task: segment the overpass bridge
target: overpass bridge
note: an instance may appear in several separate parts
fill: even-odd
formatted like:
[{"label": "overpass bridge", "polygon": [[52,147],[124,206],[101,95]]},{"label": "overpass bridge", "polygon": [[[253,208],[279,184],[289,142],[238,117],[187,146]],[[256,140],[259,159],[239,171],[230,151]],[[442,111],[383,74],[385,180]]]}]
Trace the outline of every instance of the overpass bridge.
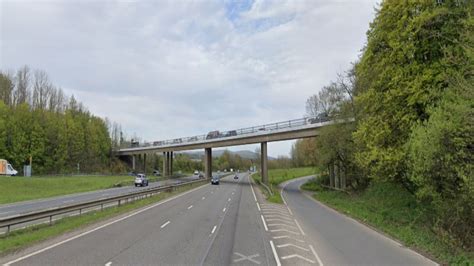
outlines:
[{"label": "overpass bridge", "polygon": [[173,151],[204,149],[205,153],[204,165],[206,178],[210,178],[212,174],[212,148],[234,146],[260,143],[261,147],[261,160],[262,181],[268,183],[267,156],[267,143],[277,141],[298,139],[318,136],[321,128],[337,123],[346,122],[335,120],[331,121],[324,117],[319,116],[317,117],[308,117],[286,121],[222,132],[216,131],[209,132],[208,134],[160,141],[146,142],[140,145],[133,145],[129,148],[122,148],[116,151],[116,155],[120,157],[128,156],[132,156],[132,168],[136,170],[136,156],[143,155],[144,169],[146,162],[146,153],[163,153],[163,173],[166,177],[172,174],[173,160]]}]

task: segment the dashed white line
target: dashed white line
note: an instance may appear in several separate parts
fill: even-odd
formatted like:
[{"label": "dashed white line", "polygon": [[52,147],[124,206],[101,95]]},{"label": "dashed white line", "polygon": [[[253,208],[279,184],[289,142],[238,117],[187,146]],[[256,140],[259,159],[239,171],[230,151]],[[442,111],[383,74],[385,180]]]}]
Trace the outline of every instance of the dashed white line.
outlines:
[{"label": "dashed white line", "polygon": [[258,202],[256,202],[258,210],[261,211],[261,210],[260,206]]},{"label": "dashed white line", "polygon": [[170,221],[168,221],[162,225],[161,226],[160,228],[162,229],[168,225],[169,223],[170,225]]},{"label": "dashed white line", "polygon": [[212,235],[214,233],[217,227],[216,225],[215,225],[212,230],[211,233]]},{"label": "dashed white line", "polygon": [[203,196],[202,199],[203,200],[206,198]]},{"label": "dashed white line", "polygon": [[105,266],[109,266],[113,263],[111,261],[107,263],[106,262]]},{"label": "dashed white line", "polygon": [[267,226],[264,218],[262,214],[261,217],[265,230],[266,231],[268,231],[268,227]]},{"label": "dashed white line", "polygon": [[276,250],[275,245],[274,247],[273,241],[270,240],[270,244],[272,249],[273,254],[277,264],[277,266],[281,266],[281,262],[280,261],[277,253]]},{"label": "dashed white line", "polygon": [[303,231],[301,226],[299,224],[295,218],[294,220],[296,224],[303,236],[305,235],[304,231]]},{"label": "dashed white line", "polygon": [[309,245],[310,248],[313,254],[316,258],[320,266],[323,266],[323,264],[321,260],[315,250],[312,245]]},{"label": "dashed white line", "polygon": [[186,209],[190,210],[189,209],[193,208],[193,205],[191,205]]},{"label": "dashed white line", "polygon": [[225,206],[223,209],[223,212],[227,211],[226,210]]},{"label": "dashed white line", "polygon": [[229,198],[228,201],[231,201],[231,198]]}]

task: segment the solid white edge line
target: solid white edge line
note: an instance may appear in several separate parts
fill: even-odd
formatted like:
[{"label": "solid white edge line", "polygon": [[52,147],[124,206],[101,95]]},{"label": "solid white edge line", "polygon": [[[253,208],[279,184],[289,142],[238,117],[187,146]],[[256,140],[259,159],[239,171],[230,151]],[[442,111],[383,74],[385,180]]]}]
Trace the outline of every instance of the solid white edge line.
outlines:
[{"label": "solid white edge line", "polygon": [[277,266],[281,266],[281,263],[279,259],[278,255],[276,251],[276,249],[274,245],[272,240],[270,240],[270,244],[272,249],[273,254],[277,264]]},{"label": "solid white edge line", "polygon": [[297,226],[301,232],[304,237],[305,235],[304,231],[303,231],[301,226],[299,224],[295,218],[294,220]]},{"label": "solid white edge line", "polygon": [[250,185],[253,195],[254,198],[257,203],[256,193],[255,195],[255,193],[252,185],[250,179],[250,174],[248,177],[248,181]]},{"label": "solid white edge line", "polygon": [[190,210],[189,209],[193,208],[193,205],[191,205],[186,209]]},{"label": "solid white edge line", "polygon": [[310,248],[313,254],[316,258],[320,266],[323,266],[323,264],[321,260],[315,250],[312,245],[309,245]]},{"label": "solid white edge line", "polygon": [[223,209],[223,212],[227,211],[226,210],[225,206]]},{"label": "solid white edge line", "polygon": [[77,235],[49,246],[31,253],[29,254],[3,264],[4,266],[8,266],[12,264],[33,256],[53,248],[86,235],[116,223],[124,220],[141,213],[158,206],[190,193],[207,186],[204,185],[188,191],[170,198],[166,200],[159,202],[153,205],[137,211],[128,215],[95,228]]},{"label": "solid white edge line", "polygon": [[263,216],[262,214],[261,217],[265,230],[266,231],[268,231],[268,228]]},{"label": "solid white edge line", "polygon": [[212,235],[214,233],[217,227],[216,225],[215,225],[212,230],[211,233]]},{"label": "solid white edge line", "polygon": [[170,221],[168,221],[159,227],[162,229],[168,225],[169,223],[170,225]]},{"label": "solid white edge line", "polygon": [[229,198],[228,201],[231,201],[231,198]]},{"label": "solid white edge line", "polygon": [[256,202],[258,210],[261,211],[261,210],[260,206],[258,202]]}]

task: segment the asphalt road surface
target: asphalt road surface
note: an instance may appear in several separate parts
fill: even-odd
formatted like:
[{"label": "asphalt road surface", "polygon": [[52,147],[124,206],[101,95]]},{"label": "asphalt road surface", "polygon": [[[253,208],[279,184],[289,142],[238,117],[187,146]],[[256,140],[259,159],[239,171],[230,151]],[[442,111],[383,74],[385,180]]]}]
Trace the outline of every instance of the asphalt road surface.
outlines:
[{"label": "asphalt road surface", "polygon": [[360,224],[321,205],[303,195],[297,188],[304,181],[298,180],[286,185],[284,196],[288,205],[266,203],[257,189],[250,184],[248,175],[240,173],[238,179],[229,176],[222,179],[219,185],[205,185],[155,204],[72,234],[46,242],[0,259],[0,264],[11,265],[200,265],[399,265],[428,265],[434,263],[420,255],[398,245],[393,241]]},{"label": "asphalt road surface", "polygon": [[[172,179],[155,182],[150,182],[148,187],[138,187],[130,186],[93,191],[49,198],[36,200],[31,200],[22,202],[0,205],[0,218],[23,214],[35,211],[44,210],[62,206],[72,205],[89,201],[126,194],[144,189],[167,185],[174,184],[186,181],[196,180],[198,176],[190,176],[176,179]],[[130,176],[132,182],[134,177]]]}]

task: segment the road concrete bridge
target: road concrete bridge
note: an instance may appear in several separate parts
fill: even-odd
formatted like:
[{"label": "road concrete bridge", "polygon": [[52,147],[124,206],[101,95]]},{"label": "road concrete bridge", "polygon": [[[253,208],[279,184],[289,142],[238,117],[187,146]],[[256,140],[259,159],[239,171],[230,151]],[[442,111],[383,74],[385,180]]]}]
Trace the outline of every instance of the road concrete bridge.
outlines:
[{"label": "road concrete bridge", "polygon": [[205,158],[204,165],[206,178],[210,178],[212,174],[212,148],[234,146],[260,143],[261,147],[261,163],[262,181],[268,183],[267,156],[267,143],[271,142],[306,138],[318,136],[321,128],[337,123],[342,123],[347,121],[331,121],[322,117],[307,117],[304,118],[252,127],[226,131],[222,132],[218,131],[212,131],[205,135],[196,136],[166,140],[162,141],[147,142],[140,145],[132,143],[132,147],[126,148],[122,148],[116,151],[116,155],[120,157],[128,156],[132,156],[132,168],[136,170],[136,156],[142,156],[145,170],[146,158],[146,153],[163,153],[163,173],[166,177],[172,175],[173,159],[173,152],[177,151],[203,149],[205,150]]}]

